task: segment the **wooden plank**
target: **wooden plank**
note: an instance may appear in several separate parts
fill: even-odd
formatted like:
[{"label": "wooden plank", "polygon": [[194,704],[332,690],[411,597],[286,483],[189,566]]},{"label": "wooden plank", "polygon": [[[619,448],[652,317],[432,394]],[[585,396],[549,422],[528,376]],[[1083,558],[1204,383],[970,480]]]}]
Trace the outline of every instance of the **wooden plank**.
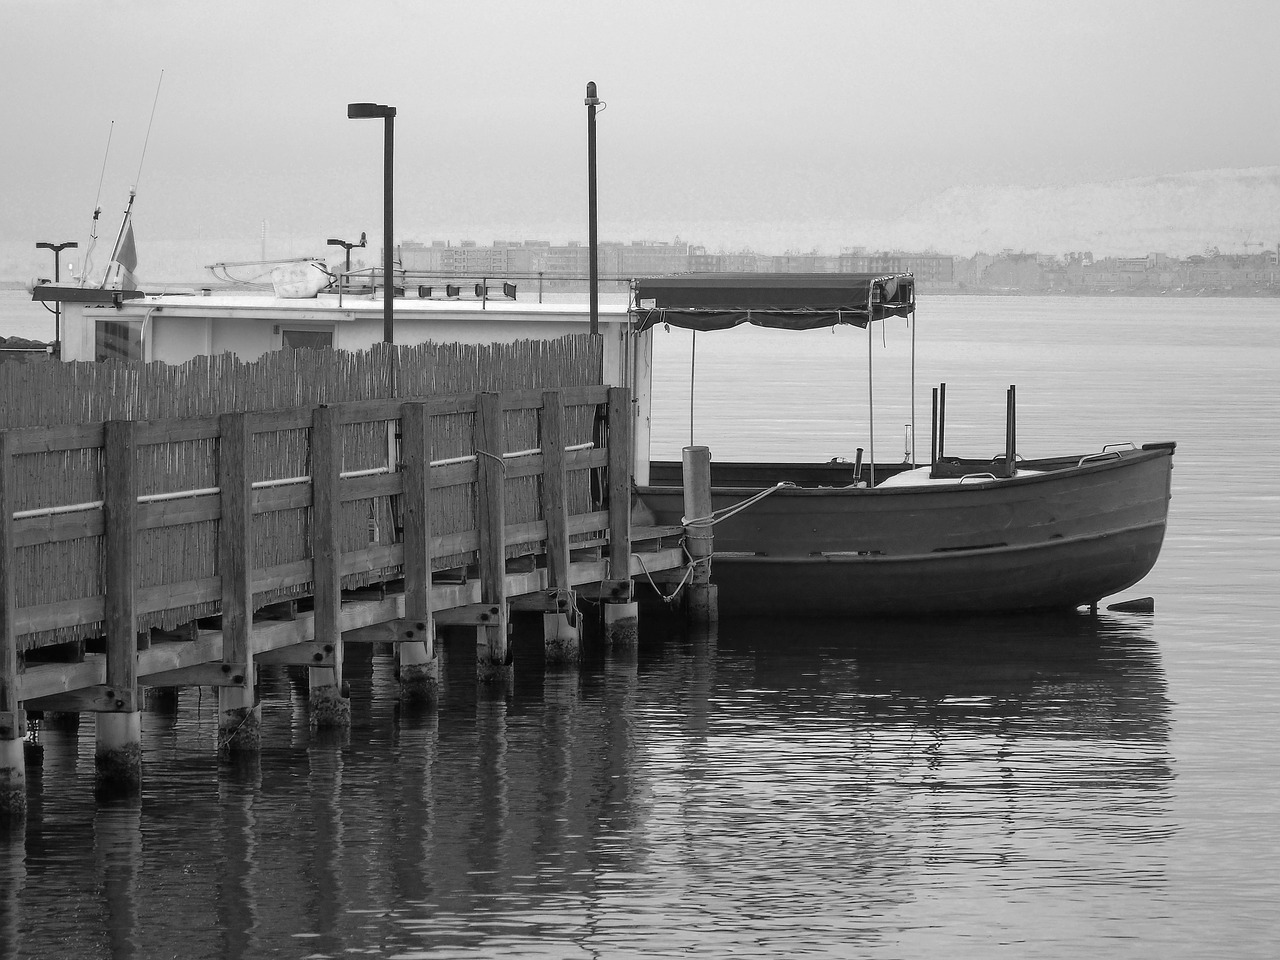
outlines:
[{"label": "wooden plank", "polygon": [[403,561],[403,543],[390,543],[388,544],[374,544],[363,550],[343,552],[339,570],[343,576],[355,573],[401,565]]},{"label": "wooden plank", "polygon": [[257,488],[252,491],[252,511],[255,515],[291,509],[302,509],[312,505],[312,492],[309,478],[294,484]]},{"label": "wooden plank", "polygon": [[431,467],[431,484],[433,489],[442,489],[446,487],[462,485],[475,482],[477,478],[477,465],[475,461],[440,465]]},{"label": "wooden plank", "polygon": [[104,425],[100,423],[93,424],[27,428],[11,431],[12,454],[17,455],[24,454],[98,448],[103,446]]},{"label": "wooden plank", "polygon": [[261,568],[253,571],[252,587],[254,594],[300,586],[311,582],[313,575],[313,564],[310,558],[278,564],[267,568]]},{"label": "wooden plank", "polygon": [[56,712],[129,713],[136,711],[137,698],[132,688],[128,690],[108,683],[74,689],[58,694],[31,699],[26,702],[26,709]]},{"label": "wooden plank", "polygon": [[14,620],[16,632],[20,635],[40,632],[65,627],[96,623],[102,621],[105,615],[105,597],[99,596],[34,605],[17,609]]},{"label": "wooden plank", "polygon": [[218,530],[218,555],[224,663],[247,665],[240,683],[249,687],[254,684],[251,633],[253,615],[252,596],[252,493],[249,469],[251,450],[250,418],[245,413],[228,413],[219,417],[218,479],[221,514]]},{"label": "wooden plank", "polygon": [[136,709],[137,669],[136,547],[137,475],[136,422],[116,420],[104,424],[104,516],[105,524],[104,565],[106,590],[105,615],[107,661],[106,684],[116,695],[107,699],[127,701],[126,713]]},{"label": "wooden plank", "polygon": [[429,419],[426,406],[421,403],[409,403],[402,406],[402,447],[405,460],[403,514],[403,553],[406,617],[413,620],[429,621],[431,612],[430,598],[431,584],[431,538],[429,512],[432,476],[430,465],[432,448]]},{"label": "wooden plank", "polygon": [[220,516],[220,502],[217,494],[206,494],[200,496],[164,501],[145,502],[138,505],[137,512],[137,530],[164,528],[198,522],[214,520]]},{"label": "wooden plank", "polygon": [[600,468],[608,465],[608,451],[596,448],[581,450],[567,451],[565,455],[567,469],[571,471],[578,470]]},{"label": "wooden plank", "polygon": [[79,512],[26,518],[13,521],[13,546],[28,546],[61,542],[101,535],[104,529],[101,507]]},{"label": "wooden plank", "polygon": [[22,713],[19,686],[19,669],[16,591],[17,560],[13,516],[16,492],[13,470],[13,439],[10,431],[0,431],[0,713],[11,716],[10,729],[0,733],[0,738],[14,740],[25,736],[25,722]]},{"label": "wooden plank", "polygon": [[320,406],[314,410],[311,433],[311,462],[313,499],[311,531],[313,574],[313,590],[316,640],[335,643],[339,636],[339,614],[341,602],[340,482],[343,448],[341,424],[337,408],[330,406]]},{"label": "wooden plank", "polygon": [[496,627],[501,623],[502,605],[483,601],[479,603],[451,607],[434,611],[433,618],[437,624],[450,625],[468,625]]},{"label": "wooden plank", "polygon": [[386,496],[401,495],[403,488],[403,475],[399,471],[360,477],[349,477],[341,479],[340,497],[343,502]]},{"label": "wooden plank", "polygon": [[185,607],[219,600],[221,593],[221,579],[215,576],[172,584],[164,584],[135,589],[135,608],[138,615]]},{"label": "wooden plank", "polygon": [[252,429],[254,434],[306,429],[311,425],[314,407],[309,405],[286,410],[256,413]]},{"label": "wooden plank", "polygon": [[335,665],[335,645],[331,642],[306,641],[256,653],[253,659],[260,665],[306,666],[311,667],[331,667]]},{"label": "wooden plank", "polygon": [[631,407],[629,390],[612,386],[608,392],[608,499],[610,572],[613,580],[629,577],[630,553],[630,505],[632,482],[631,455]]},{"label": "wooden plank", "polygon": [[547,536],[547,525],[545,521],[531,521],[523,523],[506,525],[504,538],[507,547],[524,545],[545,540]]},{"label": "wooden plank", "polygon": [[248,684],[251,673],[247,663],[218,662],[210,662],[139,675],[139,685],[152,687],[175,686],[196,686],[205,687],[244,686]]},{"label": "wooden plank", "polygon": [[540,419],[540,442],[544,469],[541,484],[541,505],[546,528],[546,554],[549,586],[554,589],[568,588],[569,545],[567,490],[567,472],[564,447],[564,413],[559,391],[548,390],[543,393],[543,404]]},{"label": "wooden plank", "polygon": [[219,435],[219,417],[199,417],[197,418],[168,419],[139,422],[135,441],[139,446],[212,439]]}]

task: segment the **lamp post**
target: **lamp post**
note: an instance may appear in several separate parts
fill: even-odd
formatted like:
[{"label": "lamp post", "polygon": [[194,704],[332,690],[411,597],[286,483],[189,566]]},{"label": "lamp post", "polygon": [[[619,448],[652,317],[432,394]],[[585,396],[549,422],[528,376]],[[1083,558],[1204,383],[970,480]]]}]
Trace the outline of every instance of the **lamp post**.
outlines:
[{"label": "lamp post", "polygon": [[[78,248],[78,242],[69,241],[58,244],[39,241],[36,245],[37,249],[48,249],[53,251],[55,258],[55,284],[60,280],[60,254],[64,249],[73,248]],[[55,349],[60,357],[60,301],[55,301]]]},{"label": "lamp post", "polygon": [[358,242],[344,241],[346,240],[335,238],[329,238],[326,245],[335,245],[343,247],[345,251],[345,272],[349,274],[351,269],[351,250],[354,248],[364,248],[367,242],[366,235],[363,231]]},{"label": "lamp post", "polygon": [[598,333],[598,266],[597,221],[596,154],[596,108],[601,102],[597,95],[597,88],[595,82],[588,82],[584,103],[588,109],[588,122],[587,127],[588,143],[589,243],[589,274],[590,332],[593,336]]},{"label": "lamp post", "polygon": [[384,119],[384,172],[383,177],[384,211],[383,217],[384,239],[383,263],[384,275],[384,309],[383,342],[394,343],[393,302],[394,298],[393,255],[393,168],[395,107],[373,103],[348,103],[348,119],[361,119],[380,118]]}]

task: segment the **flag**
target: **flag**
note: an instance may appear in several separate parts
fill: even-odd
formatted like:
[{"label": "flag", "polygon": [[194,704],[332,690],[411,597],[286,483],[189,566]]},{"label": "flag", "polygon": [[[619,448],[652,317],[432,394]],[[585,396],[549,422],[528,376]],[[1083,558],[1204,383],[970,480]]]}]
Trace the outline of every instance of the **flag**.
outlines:
[{"label": "flag", "polygon": [[137,264],[137,256],[131,219],[121,241],[114,261],[117,267],[117,278],[120,283],[119,288],[123,290],[134,290],[138,289],[134,274]]}]

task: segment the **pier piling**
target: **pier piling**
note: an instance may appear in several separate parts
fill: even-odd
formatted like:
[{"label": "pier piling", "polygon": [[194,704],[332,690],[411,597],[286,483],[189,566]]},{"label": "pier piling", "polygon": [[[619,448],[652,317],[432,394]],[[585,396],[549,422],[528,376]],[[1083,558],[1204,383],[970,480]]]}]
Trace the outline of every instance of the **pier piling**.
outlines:
[{"label": "pier piling", "polygon": [[7,505],[13,502],[13,473],[10,435],[0,431],[0,825],[23,819],[26,811],[26,773],[23,743],[26,735],[26,717],[18,691],[19,663],[15,622],[15,559],[12,512]]},{"label": "pier piling", "polygon": [[682,449],[685,542],[692,569],[689,583],[686,588],[686,611],[689,622],[702,624],[718,621],[718,587],[711,582],[711,560],[714,551],[713,542],[710,451],[706,446],[687,446]]},{"label": "pier piling", "polygon": [[631,408],[629,391],[612,386],[608,393],[608,471],[609,579],[615,583],[626,582],[626,597],[606,601],[604,605],[604,628],[606,644],[633,646],[638,643],[638,606],[630,591],[631,541],[631,499],[632,489]]},{"label": "pier piling", "polygon": [[314,640],[332,649],[332,665],[308,667],[310,725],[314,728],[342,728],[350,726],[350,703],[343,693],[342,666],[340,537],[339,526],[341,503],[339,486],[343,454],[341,424],[336,407],[321,405],[313,413],[311,434],[312,518],[311,530],[312,544],[314,619]]},{"label": "pier piling", "polygon": [[138,624],[136,594],[137,488],[137,424],[131,421],[109,421],[104,424],[104,459],[105,615],[106,643],[105,687],[97,698],[95,764],[100,788],[135,787],[141,783],[141,730],[138,688]]},{"label": "pier piling", "polygon": [[248,465],[251,446],[250,421],[245,413],[228,413],[219,417],[220,442],[218,472],[221,517],[218,532],[218,556],[221,584],[222,663],[239,682],[218,687],[219,708],[218,753],[221,757],[256,751],[260,748],[260,726],[261,712],[254,695],[256,681],[251,642],[253,608],[252,603],[251,509],[252,489]]}]

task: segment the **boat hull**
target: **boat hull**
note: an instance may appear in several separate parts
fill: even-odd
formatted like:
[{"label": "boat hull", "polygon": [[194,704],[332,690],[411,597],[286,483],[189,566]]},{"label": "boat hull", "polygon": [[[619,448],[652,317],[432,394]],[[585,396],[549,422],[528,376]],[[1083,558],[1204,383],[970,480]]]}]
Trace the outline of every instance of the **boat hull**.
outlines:
[{"label": "boat hull", "polygon": [[[720,586],[720,611],[725,615],[784,612],[809,615],[933,615],[956,612],[1007,611],[1072,607],[1092,603],[1137,583],[1154,567],[1164,538],[1170,492],[1172,444],[1079,464],[1077,459],[1033,463],[1024,477],[940,486],[883,488],[785,487],[716,524],[712,581]],[[659,523],[681,523],[683,492],[679,487],[641,487],[640,497]],[[720,511],[742,501],[761,488],[725,486],[713,475],[713,506]],[[779,480],[785,479],[786,465],[773,465]]]}]

